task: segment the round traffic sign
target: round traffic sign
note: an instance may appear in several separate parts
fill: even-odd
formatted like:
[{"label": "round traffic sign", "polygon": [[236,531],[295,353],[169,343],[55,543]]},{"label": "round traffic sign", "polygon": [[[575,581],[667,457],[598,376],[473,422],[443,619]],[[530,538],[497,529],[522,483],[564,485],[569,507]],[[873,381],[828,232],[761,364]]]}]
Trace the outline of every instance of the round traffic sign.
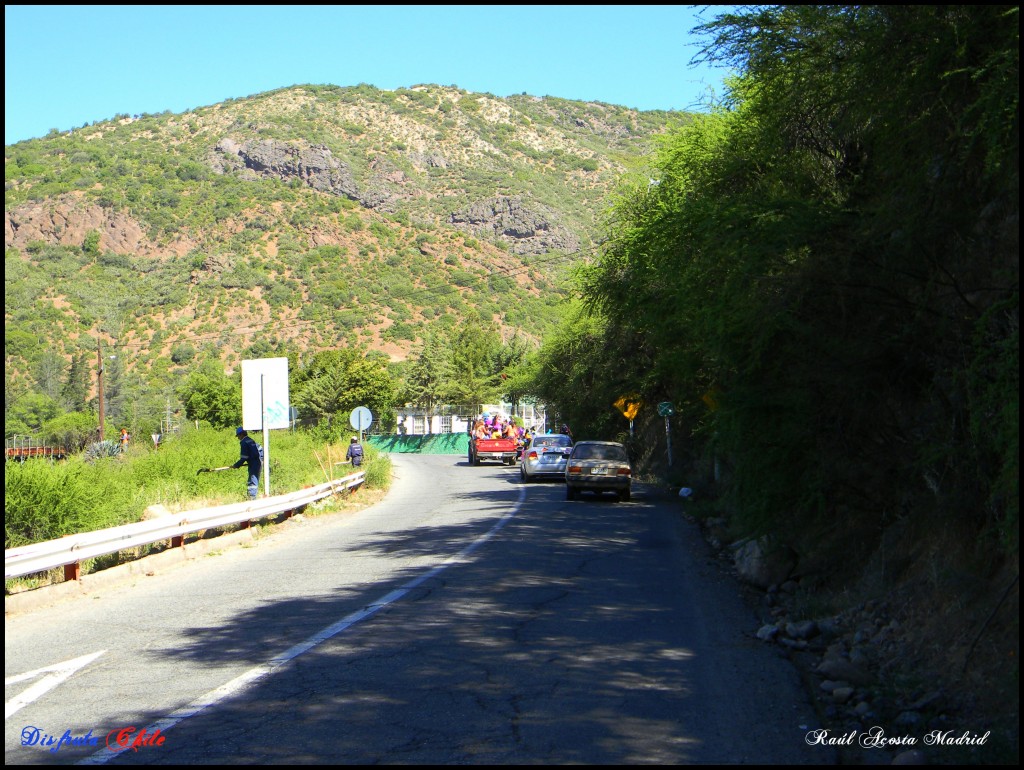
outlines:
[{"label": "round traffic sign", "polygon": [[368,408],[361,406],[354,409],[350,416],[350,423],[353,429],[362,431],[368,429],[372,422],[372,414]]}]

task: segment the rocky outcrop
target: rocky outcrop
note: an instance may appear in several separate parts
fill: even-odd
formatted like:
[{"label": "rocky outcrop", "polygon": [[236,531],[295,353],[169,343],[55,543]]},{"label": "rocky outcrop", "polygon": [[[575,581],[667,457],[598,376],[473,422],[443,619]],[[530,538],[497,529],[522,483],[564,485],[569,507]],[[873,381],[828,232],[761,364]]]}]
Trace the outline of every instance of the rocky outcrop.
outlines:
[{"label": "rocky outcrop", "polygon": [[322,145],[299,146],[291,143],[273,140],[251,141],[240,144],[229,138],[224,138],[218,143],[209,159],[210,166],[218,173],[236,173],[239,177],[248,179],[275,178],[287,182],[297,179],[307,186],[319,191],[347,197],[354,200],[362,200],[349,166],[335,159],[330,149]]},{"label": "rocky outcrop", "polygon": [[189,280],[191,284],[196,285],[200,284],[204,278],[212,276],[221,276],[232,269],[232,265],[233,259],[231,255],[225,253],[207,254],[199,269],[191,271]]},{"label": "rocky outcrop", "polygon": [[358,202],[367,208],[391,212],[398,197],[394,189],[406,181],[404,173],[391,167],[377,168],[370,164],[374,172],[362,187],[358,184],[349,166],[335,158],[330,149],[323,145],[302,146],[292,143],[272,140],[252,141],[240,144],[229,138],[219,141],[208,160],[216,173],[232,173],[244,179],[274,178],[286,182],[298,180],[304,185],[321,192],[342,196]]},{"label": "rocky outcrop", "polygon": [[550,217],[524,207],[521,199],[500,196],[493,199],[472,204],[464,210],[451,214],[448,220],[450,224],[487,240],[497,239],[509,241],[512,254],[538,254],[554,251],[573,253],[579,250],[579,239],[567,229],[552,222]]},{"label": "rocky outcrop", "polygon": [[104,252],[157,257],[175,255],[181,256],[189,252],[196,245],[185,239],[179,239],[167,246],[159,246],[151,241],[140,223],[126,213],[104,208],[75,194],[68,194],[51,200],[26,202],[5,211],[5,248],[23,249],[29,244],[37,241],[71,247],[81,247],[90,231],[99,233],[98,250]]},{"label": "rocky outcrop", "polygon": [[[358,185],[348,165],[334,158],[330,149],[322,145],[303,146],[283,141],[265,140],[240,143],[225,137],[218,142],[207,160],[216,173],[231,173],[246,179],[274,178],[287,182],[294,180],[319,191],[346,197],[372,209],[392,212],[399,200],[417,193],[402,189],[409,181],[404,172],[386,163],[371,164],[371,176]],[[522,255],[539,254],[555,251],[574,253],[580,249],[579,238],[568,229],[556,223],[553,214],[526,208],[521,198],[499,196],[492,199],[477,202],[449,216],[447,222],[484,240],[503,240],[509,243],[512,253]],[[449,168],[449,160],[438,154],[413,153],[412,161],[419,168]]]},{"label": "rocky outcrop", "polygon": [[419,169],[436,168],[447,169],[450,165],[447,159],[443,156],[437,153],[432,153],[412,152],[409,156],[413,164]]}]

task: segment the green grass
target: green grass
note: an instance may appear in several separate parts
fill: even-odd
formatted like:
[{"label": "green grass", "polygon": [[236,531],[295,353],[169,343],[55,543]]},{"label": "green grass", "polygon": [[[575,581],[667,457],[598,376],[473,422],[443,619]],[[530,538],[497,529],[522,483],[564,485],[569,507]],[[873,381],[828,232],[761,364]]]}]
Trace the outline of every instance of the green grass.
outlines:
[{"label": "green grass", "polygon": [[[87,461],[80,455],[61,462],[35,461],[7,464],[5,471],[5,549],[13,547],[138,521],[147,507],[159,503],[174,511],[238,502],[246,499],[246,468],[197,475],[199,469],[232,465],[239,457],[239,444],[231,430],[185,427],[182,432],[165,440],[158,449],[139,444],[123,455]],[[271,495],[293,492],[351,472],[350,466],[326,467],[329,461],[338,462],[344,459],[344,447],[324,445],[305,432],[271,431],[269,443]],[[368,445],[363,467],[367,488],[386,489],[390,481],[390,462],[387,455]]]}]

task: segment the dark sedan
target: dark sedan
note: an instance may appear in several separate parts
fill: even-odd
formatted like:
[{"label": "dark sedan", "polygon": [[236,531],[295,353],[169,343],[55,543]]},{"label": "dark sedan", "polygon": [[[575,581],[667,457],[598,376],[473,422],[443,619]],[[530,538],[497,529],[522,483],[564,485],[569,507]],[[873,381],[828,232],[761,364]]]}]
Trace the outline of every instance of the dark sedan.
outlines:
[{"label": "dark sedan", "polygon": [[602,492],[606,491],[615,492],[621,502],[629,501],[631,496],[631,467],[625,447],[621,443],[598,441],[580,441],[574,446],[567,463],[565,474],[567,500],[574,500],[582,491]]}]

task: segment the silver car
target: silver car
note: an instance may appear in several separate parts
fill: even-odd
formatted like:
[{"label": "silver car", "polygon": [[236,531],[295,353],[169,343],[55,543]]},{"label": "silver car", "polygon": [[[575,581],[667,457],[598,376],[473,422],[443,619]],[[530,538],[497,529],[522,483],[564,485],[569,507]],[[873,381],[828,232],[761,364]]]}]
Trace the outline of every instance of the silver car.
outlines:
[{"label": "silver car", "polygon": [[615,492],[621,502],[629,501],[631,496],[631,467],[625,447],[621,443],[598,441],[579,441],[573,448],[567,463],[565,474],[567,500],[575,500],[581,491],[603,492],[608,491]]},{"label": "silver car", "polygon": [[560,434],[540,434],[533,437],[523,450],[520,466],[520,474],[523,482],[527,483],[535,479],[547,477],[563,480],[566,468],[566,461],[572,447],[572,440],[568,435]]}]

